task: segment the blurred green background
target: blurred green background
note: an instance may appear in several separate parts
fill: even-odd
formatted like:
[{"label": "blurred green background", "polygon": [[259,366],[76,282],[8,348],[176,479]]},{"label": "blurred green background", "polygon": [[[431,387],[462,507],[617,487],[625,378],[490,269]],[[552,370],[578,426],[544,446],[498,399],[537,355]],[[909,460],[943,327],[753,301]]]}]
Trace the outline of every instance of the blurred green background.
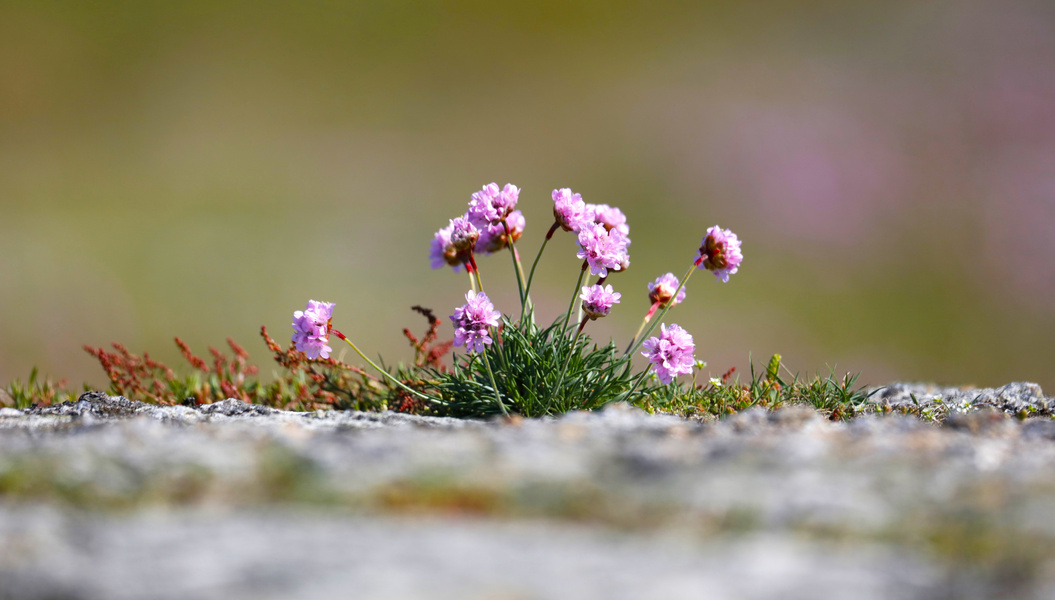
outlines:
[{"label": "blurred green background", "polygon": [[[646,282],[669,270],[681,277],[709,224],[732,228],[744,242],[745,264],[727,285],[702,272],[689,281],[689,301],[670,316],[696,336],[698,353],[715,374],[780,351],[793,371],[863,371],[862,381],[921,380],[984,386],[1029,379],[1055,391],[1055,3],[1013,0],[750,2],[549,1],[349,2],[66,2],[1,0],[0,5],[0,381],[25,377],[34,364],[53,375],[103,385],[106,377],[80,345],[116,342],[182,366],[171,336],[180,335],[199,353],[231,336],[245,345],[266,373],[272,370],[257,332],[262,323],[287,341],[292,313],[311,298],[338,302],[334,323],[365,349],[394,362],[411,356],[399,330],[425,324],[407,308],[420,303],[450,315],[467,287],[464,275],[428,269],[431,234],[463,211],[471,193],[490,181],[518,184],[528,225],[521,251],[531,258],[551,220],[551,189],[570,186],[589,202],[618,205],[630,218],[632,268],[610,280],[624,297],[613,317],[589,327],[595,337],[628,339],[647,308]],[[549,246],[535,296],[545,316],[563,310],[579,265],[567,233]],[[500,308],[513,312],[516,290],[506,255],[482,260],[484,279]]]}]

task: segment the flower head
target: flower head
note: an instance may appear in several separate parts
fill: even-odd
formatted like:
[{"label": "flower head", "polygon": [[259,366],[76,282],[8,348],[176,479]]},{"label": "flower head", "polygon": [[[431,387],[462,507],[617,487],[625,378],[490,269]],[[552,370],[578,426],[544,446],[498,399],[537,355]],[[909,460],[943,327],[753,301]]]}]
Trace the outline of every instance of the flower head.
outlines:
[{"label": "flower head", "polygon": [[621,293],[614,292],[611,284],[605,286],[595,285],[582,288],[580,298],[582,301],[583,312],[592,320],[608,315],[613,305],[620,302]]},{"label": "flower head", "polygon": [[741,248],[741,243],[735,233],[728,229],[723,230],[717,225],[708,229],[699,249],[699,255],[695,262],[697,268],[705,268],[713,272],[718,280],[728,283],[729,275],[736,273],[743,259]]},{"label": "flower head", "polygon": [[512,184],[506,184],[500,191],[496,183],[491,183],[472,195],[466,217],[483,232],[488,226],[498,224],[505,220],[516,208],[520,189]]},{"label": "flower head", "polygon": [[450,235],[451,243],[459,254],[466,254],[472,251],[480,235],[479,229],[466,217],[462,216],[450,221],[451,233]]},{"label": "flower head", "polygon": [[453,223],[435,233],[430,250],[431,268],[436,269],[441,268],[445,265],[450,265],[456,273],[463,263],[458,251],[453,244],[451,240],[451,235],[453,228]]},{"label": "flower head", "polygon": [[[482,231],[476,245],[476,249],[483,253],[491,253],[500,251],[507,246],[510,237],[514,243],[522,236],[526,221],[520,210],[511,213],[506,217],[505,224],[490,225]],[[509,230],[509,236],[506,235],[506,226]]]},{"label": "flower head", "polygon": [[629,265],[628,247],[630,240],[616,231],[608,232],[601,224],[591,223],[583,226],[579,231],[578,240],[580,249],[577,253],[578,258],[586,260],[591,270],[592,274],[604,277],[608,275],[608,269],[619,271]]},{"label": "flower head", "polygon": [[599,224],[604,225],[606,229],[610,231],[614,229],[619,231],[624,236],[629,235],[629,228],[625,214],[619,208],[610,206],[606,204],[587,204],[587,214],[589,219]]},{"label": "flower head", "polygon": [[648,338],[643,344],[645,351],[641,354],[648,358],[654,372],[664,384],[669,384],[673,378],[679,374],[691,374],[695,362],[693,356],[695,346],[692,336],[680,326],[673,324],[668,328],[665,324],[661,324],[661,336]]},{"label": "flower head", "polygon": [[680,283],[678,278],[672,273],[667,273],[659,277],[655,281],[648,284],[649,294],[649,298],[652,303],[658,302],[661,307],[665,306],[669,303],[673,306],[683,302],[686,296],[686,291],[683,287],[677,294],[676,299],[673,294],[677,291]]},{"label": "flower head", "polygon": [[294,330],[292,340],[298,350],[305,353],[310,360],[320,358],[327,359],[332,349],[328,344],[328,337],[334,304],[309,300],[307,307],[304,311],[295,311],[292,325]]},{"label": "flower head", "polygon": [[465,346],[468,351],[482,351],[486,345],[490,345],[493,341],[489,335],[489,328],[498,326],[500,314],[489,300],[484,292],[469,291],[466,295],[466,304],[456,309],[455,314],[450,316],[455,328],[454,346]]},{"label": "flower head", "polygon": [[564,231],[578,231],[585,225],[592,221],[592,217],[587,214],[586,205],[579,193],[573,193],[570,188],[554,189],[552,195],[554,203],[554,218]]}]

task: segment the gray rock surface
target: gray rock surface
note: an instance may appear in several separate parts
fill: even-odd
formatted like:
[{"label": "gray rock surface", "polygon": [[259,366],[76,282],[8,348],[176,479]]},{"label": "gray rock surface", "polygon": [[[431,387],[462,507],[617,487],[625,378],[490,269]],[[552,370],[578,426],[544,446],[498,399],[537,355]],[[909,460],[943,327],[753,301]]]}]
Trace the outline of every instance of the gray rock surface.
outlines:
[{"label": "gray rock surface", "polygon": [[[948,408],[942,425],[899,413],[831,423],[812,409],[750,410],[713,424],[653,415],[620,404],[598,413],[574,413],[558,419],[473,421],[382,413],[280,411],[230,400],[203,407],[158,407],[92,393],[71,404],[25,410],[0,409],[0,598],[781,598],[1055,598],[1055,422],[1049,417],[1012,418],[1049,401],[1033,384],[1013,384],[997,390],[975,390],[970,409]],[[945,403],[963,401],[951,391],[899,384],[876,396],[879,406],[941,394]]]}]

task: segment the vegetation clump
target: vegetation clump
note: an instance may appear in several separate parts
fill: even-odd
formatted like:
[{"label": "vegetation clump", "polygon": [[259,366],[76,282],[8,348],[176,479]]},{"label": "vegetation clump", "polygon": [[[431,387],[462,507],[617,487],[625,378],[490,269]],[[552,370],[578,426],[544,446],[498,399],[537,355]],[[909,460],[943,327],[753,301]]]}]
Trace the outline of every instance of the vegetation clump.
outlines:
[{"label": "vegetation clump", "polygon": [[[390,369],[374,362],[332,324],[335,304],[310,300],[304,310],[294,312],[292,341],[285,349],[261,327],[261,336],[279,369],[272,382],[262,382],[245,349],[228,337],[229,355],[209,346],[211,361],[199,357],[178,337],[174,340],[192,370],[184,375],[144,354],[139,357],[115,342],[112,351],[85,345],[85,350],[97,359],[111,382],[110,393],[159,404],[206,404],[229,398],[293,410],[337,409],[384,410],[465,417],[518,414],[533,417],[597,408],[621,400],[653,412],[660,411],[695,417],[718,417],[755,406],[771,408],[804,402],[839,420],[866,410],[868,392],[855,386],[857,376],[817,378],[810,381],[782,377],[780,355],[773,356],[765,371],[742,383],[732,368],[720,378],[696,381],[706,364],[696,359],[694,337],[678,324],[664,321],[670,310],[686,301],[686,283],[696,270],[709,270],[719,283],[726,283],[744,261],[739,237],[718,225],[708,228],[682,279],[669,272],[648,283],[648,306],[640,326],[626,346],[595,343],[585,331],[590,322],[608,316],[624,296],[608,282],[629,268],[630,225],[620,209],[604,204],[589,204],[569,188],[552,190],[553,221],[529,270],[524,270],[516,244],[524,232],[526,221],[517,206],[521,189],[509,183],[501,189],[493,182],[472,195],[467,211],[434,234],[430,252],[431,267],[467,272],[470,285],[464,302],[449,318],[454,328],[453,339],[440,341],[441,320],[429,309],[413,306],[429,323],[421,338],[403,330],[415,351],[415,362]],[[561,231],[576,235],[580,263],[567,309],[542,326],[531,298],[532,282],[541,256],[552,237]],[[515,315],[497,310],[485,291],[476,255],[509,252],[520,303]],[[73,398],[63,385],[38,380],[35,370],[27,386],[16,381],[0,397],[0,404],[21,407]],[[331,357],[330,335],[348,344],[378,375]],[[442,360],[456,346],[465,350],[452,356],[450,368]],[[644,356],[648,366],[634,371],[634,357]]]}]

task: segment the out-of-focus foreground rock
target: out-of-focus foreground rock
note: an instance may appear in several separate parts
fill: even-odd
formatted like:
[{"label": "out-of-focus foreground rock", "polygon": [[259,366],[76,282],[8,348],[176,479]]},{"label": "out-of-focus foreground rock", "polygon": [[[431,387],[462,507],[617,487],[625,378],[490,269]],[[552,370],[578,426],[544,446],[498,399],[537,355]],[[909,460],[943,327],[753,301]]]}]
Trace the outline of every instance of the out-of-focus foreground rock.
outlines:
[{"label": "out-of-focus foreground rock", "polygon": [[[738,599],[1049,598],[1055,595],[1055,425],[1049,417],[1020,419],[986,407],[954,412],[940,425],[905,416],[867,416],[837,424],[806,408],[746,412],[716,423],[700,423],[614,406],[602,412],[552,419],[478,422],[383,413],[283,412],[230,400],[205,407],[159,407],[88,393],[76,404],[27,410],[0,409],[0,599],[439,598],[732,598]],[[1038,389],[1022,387],[1023,402],[1049,402]]]}]

